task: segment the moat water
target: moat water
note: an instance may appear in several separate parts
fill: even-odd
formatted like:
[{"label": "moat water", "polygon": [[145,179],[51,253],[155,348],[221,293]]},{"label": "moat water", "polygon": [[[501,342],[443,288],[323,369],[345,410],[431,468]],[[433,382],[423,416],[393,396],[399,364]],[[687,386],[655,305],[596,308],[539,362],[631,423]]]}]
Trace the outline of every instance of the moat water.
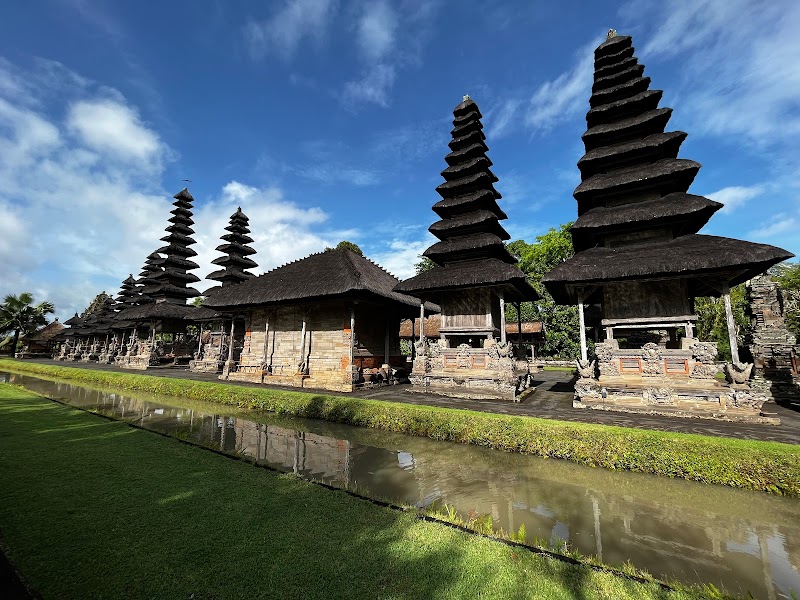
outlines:
[{"label": "moat water", "polygon": [[751,593],[757,598],[792,598],[792,589],[800,597],[800,500],[636,473],[595,469],[567,462],[316,421],[129,392],[111,392],[43,378],[0,372],[0,382],[19,384],[36,393],[228,452],[278,469],[352,490],[366,496],[422,507],[451,505],[465,518],[491,514],[494,527],[516,532],[524,523],[528,540],[543,539],[556,546],[564,542],[586,555],[596,555],[606,564],[619,565],[627,561],[658,576],[693,583],[711,583],[733,594]]}]

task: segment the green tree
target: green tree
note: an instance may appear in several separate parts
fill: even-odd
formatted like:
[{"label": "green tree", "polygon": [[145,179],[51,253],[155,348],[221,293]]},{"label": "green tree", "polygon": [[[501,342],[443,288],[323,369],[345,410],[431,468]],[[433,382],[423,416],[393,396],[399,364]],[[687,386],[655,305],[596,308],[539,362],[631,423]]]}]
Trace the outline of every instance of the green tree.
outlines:
[{"label": "green tree", "polygon": [[17,296],[8,294],[0,307],[0,331],[7,332],[13,331],[13,340],[11,344],[11,354],[13,355],[16,351],[20,335],[29,335],[48,323],[46,315],[53,313],[55,309],[53,304],[46,301],[33,307],[34,298],[31,293],[25,292]]},{"label": "green tree", "polygon": [[437,265],[430,259],[421,255],[420,256],[420,261],[414,264],[415,270],[415,274],[419,275],[432,269]]},{"label": "green tree", "polygon": [[[717,342],[720,360],[731,361],[730,339],[728,334],[727,319],[723,298],[705,297],[697,297],[694,301],[694,312],[698,315],[697,330],[698,340]],[[740,347],[743,345],[745,332],[750,323],[745,311],[747,303],[745,295],[745,285],[736,285],[730,290],[731,306],[735,324],[737,341]]]},{"label": "green tree", "polygon": [[364,256],[363,252],[358,245],[352,242],[345,240],[343,240],[336,245],[335,249],[348,249],[361,256]]},{"label": "green tree", "polygon": [[193,306],[197,307],[202,306],[204,301],[205,301],[205,296],[201,295],[193,299],[190,304]]},{"label": "green tree", "polygon": [[[545,333],[545,341],[540,350],[541,355],[564,359],[572,359],[580,357],[579,320],[576,306],[558,306],[542,283],[542,277],[556,266],[574,255],[574,250],[569,229],[573,223],[566,223],[557,228],[552,228],[545,234],[537,237],[535,243],[529,244],[519,239],[506,245],[510,252],[519,258],[519,265],[541,297],[536,303],[524,303],[522,307],[523,320],[539,319],[544,323]],[[510,311],[510,318],[516,318],[515,311]]]}]

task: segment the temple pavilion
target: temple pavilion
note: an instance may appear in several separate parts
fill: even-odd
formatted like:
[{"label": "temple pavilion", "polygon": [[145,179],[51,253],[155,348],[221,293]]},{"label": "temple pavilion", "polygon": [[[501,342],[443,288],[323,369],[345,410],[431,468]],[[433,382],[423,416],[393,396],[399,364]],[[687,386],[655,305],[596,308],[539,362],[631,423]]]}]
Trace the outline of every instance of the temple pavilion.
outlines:
[{"label": "temple pavilion", "polygon": [[[220,378],[301,387],[311,387],[339,391],[352,391],[367,370],[378,369],[388,374],[394,369],[404,369],[406,359],[401,353],[398,333],[401,319],[413,316],[421,305],[418,299],[392,290],[399,280],[368,259],[347,248],[327,250],[290,263],[238,284],[221,287],[206,299],[204,307],[226,312],[244,321],[245,330],[243,347],[239,361],[227,361]],[[438,308],[428,305],[429,312]]]},{"label": "temple pavilion", "polygon": [[502,242],[511,238],[499,222],[508,218],[496,201],[502,197],[492,185],[499,179],[492,173],[479,107],[468,95],[455,108],[450,153],[444,158],[448,166],[440,173],[446,181],[435,189],[443,198],[432,207],[440,218],[428,229],[440,240],[425,251],[424,255],[436,264],[433,268],[395,286],[395,291],[414,295],[442,306],[438,339],[427,341],[423,330],[417,344],[411,379],[412,389],[462,397],[498,398],[513,400],[528,386],[531,366],[523,356],[517,356],[507,337],[505,304],[536,300],[538,296]]},{"label": "temple pavilion", "polygon": [[[618,36],[614,30],[595,51],[594,80],[583,140],[586,152],[578,163],[582,181],[574,192],[579,215],[571,230],[576,255],[546,275],[544,283],[558,304],[578,304],[581,327],[581,378],[576,385],[576,406],[581,407],[752,420],[759,420],[762,400],[747,386],[748,367],[740,364],[729,294],[730,289],[793,255],[773,246],[697,233],[722,204],[687,192],[702,165],[676,156],[687,133],[665,131],[672,109],[658,106],[663,92],[652,89],[628,36]],[[717,381],[717,349],[714,343],[699,341],[695,335],[694,297],[723,297],[727,313],[732,359],[727,368],[729,383]],[[602,341],[595,346],[597,364],[587,362],[586,327],[592,328]],[[598,319],[585,321],[585,307],[594,306]]]}]

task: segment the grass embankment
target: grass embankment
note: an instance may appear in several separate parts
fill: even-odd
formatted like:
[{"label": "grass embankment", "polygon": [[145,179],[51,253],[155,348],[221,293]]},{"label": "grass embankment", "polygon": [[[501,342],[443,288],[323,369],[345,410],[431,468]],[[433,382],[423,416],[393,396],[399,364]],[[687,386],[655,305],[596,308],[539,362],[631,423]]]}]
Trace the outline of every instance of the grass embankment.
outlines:
[{"label": "grass embankment", "polygon": [[691,591],[667,591],[654,583],[642,583],[581,565],[574,565],[423,520],[411,513],[389,509],[291,477],[260,469],[173,440],[48,401],[13,385],[0,385],[0,523],[12,559],[31,586],[47,598],[396,598],[648,598],[678,599],[698,597]]},{"label": "grass embankment", "polygon": [[540,456],[565,459],[590,466],[618,470],[629,470],[791,496],[800,497],[800,446],[771,442],[764,442],[560,421],[530,417],[492,414],[479,412],[310,393],[212,383],[170,378],[0,360],[0,368],[67,379],[77,382],[213,402],[353,425]]}]

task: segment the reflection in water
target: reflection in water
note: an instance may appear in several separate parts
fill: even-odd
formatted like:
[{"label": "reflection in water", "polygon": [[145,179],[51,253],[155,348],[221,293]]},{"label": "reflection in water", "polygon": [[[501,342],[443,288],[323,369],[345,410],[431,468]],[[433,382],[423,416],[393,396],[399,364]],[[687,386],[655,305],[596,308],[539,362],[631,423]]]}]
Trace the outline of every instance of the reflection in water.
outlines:
[{"label": "reflection in water", "polygon": [[33,391],[170,434],[252,458],[257,462],[372,496],[425,508],[435,502],[453,505],[462,516],[491,514],[495,527],[515,532],[524,523],[529,540],[565,541],[584,554],[594,554],[606,563],[619,565],[628,560],[654,574],[690,582],[710,582],[735,594],[749,591],[759,598],[791,598],[791,590],[800,590],[800,501],[762,494],[632,473],[612,472],[569,463],[329,423],[250,412],[246,413],[209,404],[186,403],[140,394],[118,394],[21,375],[0,373],[0,380],[20,384]]}]

